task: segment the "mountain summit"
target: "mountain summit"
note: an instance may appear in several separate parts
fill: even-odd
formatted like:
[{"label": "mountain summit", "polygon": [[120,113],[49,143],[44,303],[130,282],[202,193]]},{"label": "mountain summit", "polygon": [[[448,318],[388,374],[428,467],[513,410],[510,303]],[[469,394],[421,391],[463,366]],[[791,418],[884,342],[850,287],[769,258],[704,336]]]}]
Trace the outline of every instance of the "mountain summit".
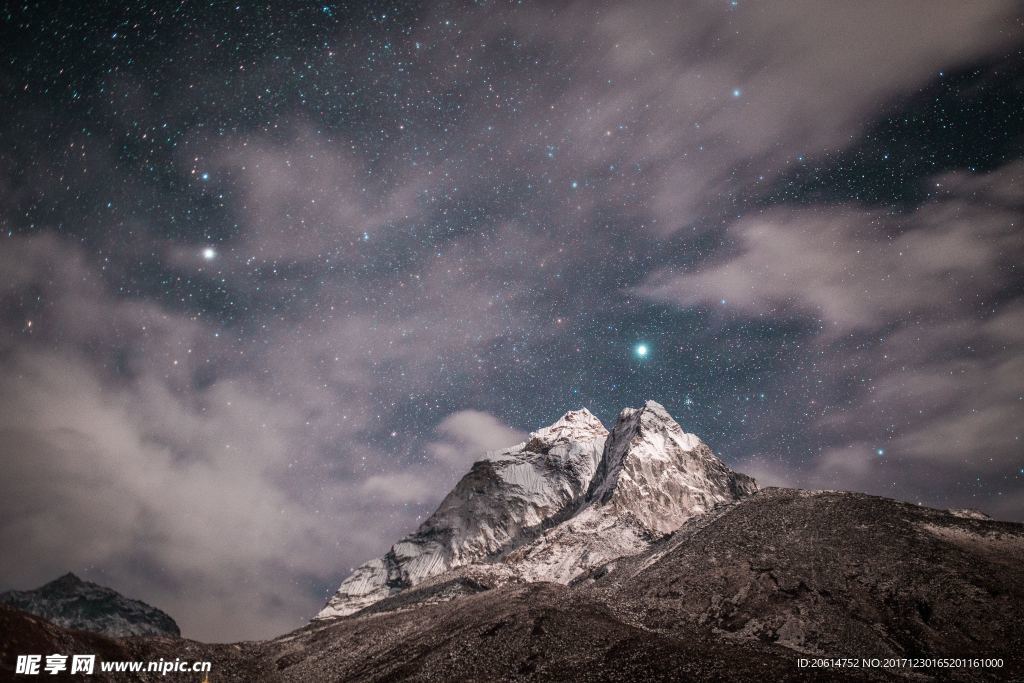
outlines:
[{"label": "mountain summit", "polygon": [[746,475],[734,473],[697,436],[685,432],[660,403],[649,401],[640,409],[627,408],[622,411],[607,443],[603,457],[588,497],[594,505],[611,506],[617,514],[632,516],[636,522],[653,533],[665,534],[676,530],[684,521],[697,514],[701,514],[722,503],[730,502],[757,490],[756,482]]},{"label": "mountain summit", "polygon": [[756,491],[754,479],[730,471],[696,435],[686,433],[660,404],[649,400],[642,408],[622,410],[610,435],[600,421],[586,409],[569,412],[553,424],[530,434],[528,441],[478,460],[416,532],[395,544],[384,556],[361,565],[345,581],[318,616],[318,620],[351,614],[422,583],[441,579],[458,569],[490,584],[524,581],[565,583],[606,562],[646,550],[653,541],[679,528],[686,520]]}]

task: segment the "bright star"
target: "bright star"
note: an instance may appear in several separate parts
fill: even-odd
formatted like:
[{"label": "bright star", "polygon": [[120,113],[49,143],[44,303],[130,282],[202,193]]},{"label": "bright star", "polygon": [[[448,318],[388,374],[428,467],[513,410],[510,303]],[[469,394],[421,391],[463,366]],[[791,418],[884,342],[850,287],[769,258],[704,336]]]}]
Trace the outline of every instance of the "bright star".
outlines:
[{"label": "bright star", "polygon": [[204,259],[209,261],[214,259],[217,255],[216,250],[212,247],[207,247],[202,250],[202,255]]},{"label": "bright star", "polygon": [[736,88],[732,90],[732,96],[736,98],[740,97],[742,93],[740,89]]},{"label": "bright star", "polygon": [[649,352],[649,347],[643,343],[639,343],[635,348],[635,352],[636,356],[640,358],[646,358]]},{"label": "bright star", "polygon": [[203,172],[200,176],[201,180],[206,181],[208,181],[211,175],[207,172]]},{"label": "bright star", "polygon": [[882,456],[886,453],[885,452],[883,448],[879,448],[875,450],[878,456]]}]

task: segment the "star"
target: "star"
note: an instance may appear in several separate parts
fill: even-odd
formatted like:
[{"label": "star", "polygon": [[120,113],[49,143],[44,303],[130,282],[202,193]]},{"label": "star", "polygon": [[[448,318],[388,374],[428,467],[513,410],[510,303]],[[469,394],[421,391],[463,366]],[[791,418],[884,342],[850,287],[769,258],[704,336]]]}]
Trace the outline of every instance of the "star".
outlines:
[{"label": "star", "polygon": [[212,247],[207,246],[202,251],[202,256],[204,260],[211,261],[216,258],[217,254],[216,250]]},{"label": "star", "polygon": [[635,346],[634,351],[635,354],[638,358],[643,359],[647,357],[649,353],[649,346],[645,343],[640,343]]}]

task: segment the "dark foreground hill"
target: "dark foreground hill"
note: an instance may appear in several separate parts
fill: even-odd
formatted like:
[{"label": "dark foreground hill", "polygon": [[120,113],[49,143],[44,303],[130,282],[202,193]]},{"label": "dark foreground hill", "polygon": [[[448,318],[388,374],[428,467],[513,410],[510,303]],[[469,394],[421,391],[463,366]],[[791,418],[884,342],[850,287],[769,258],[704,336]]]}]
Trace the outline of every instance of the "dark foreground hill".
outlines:
[{"label": "dark foreground hill", "polygon": [[[767,489],[688,521],[679,530],[638,555],[594,568],[568,586],[549,583],[507,583],[484,575],[453,574],[345,617],[320,621],[269,642],[211,645],[167,638],[110,639],[64,630],[13,609],[0,610],[0,640],[4,645],[2,666],[10,670],[15,652],[94,651],[102,657],[208,659],[214,662],[210,681],[543,680],[547,681],[720,680],[1024,680],[1024,629],[1019,622],[1024,600],[1024,525],[972,518],[861,494]],[[818,670],[797,667],[799,658],[917,658],[993,657],[1002,660],[1002,667],[913,668]],[[115,673],[109,680],[191,680],[198,677],[135,677]]]},{"label": "dark foreground hill", "polygon": [[1018,673],[1024,657],[1024,525],[972,518],[862,494],[768,489],[718,513],[694,520],[653,550],[601,569],[588,590],[613,609],[619,619],[667,634],[696,623],[728,636],[780,644],[794,651],[825,656],[868,657],[1008,657]]}]

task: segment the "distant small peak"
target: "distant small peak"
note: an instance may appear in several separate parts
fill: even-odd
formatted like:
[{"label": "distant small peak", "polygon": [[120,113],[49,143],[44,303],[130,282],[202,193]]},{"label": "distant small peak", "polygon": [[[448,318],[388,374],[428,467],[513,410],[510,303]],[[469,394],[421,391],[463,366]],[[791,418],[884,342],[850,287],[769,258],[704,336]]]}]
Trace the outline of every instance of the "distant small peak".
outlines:
[{"label": "distant small peak", "polygon": [[41,586],[38,590],[47,591],[51,592],[55,591],[63,593],[68,592],[76,592],[89,584],[73,573],[69,572]]},{"label": "distant small peak", "polygon": [[85,582],[75,574],[71,572],[69,572],[59,577],[50,583],[55,583],[71,585],[81,584]]}]

